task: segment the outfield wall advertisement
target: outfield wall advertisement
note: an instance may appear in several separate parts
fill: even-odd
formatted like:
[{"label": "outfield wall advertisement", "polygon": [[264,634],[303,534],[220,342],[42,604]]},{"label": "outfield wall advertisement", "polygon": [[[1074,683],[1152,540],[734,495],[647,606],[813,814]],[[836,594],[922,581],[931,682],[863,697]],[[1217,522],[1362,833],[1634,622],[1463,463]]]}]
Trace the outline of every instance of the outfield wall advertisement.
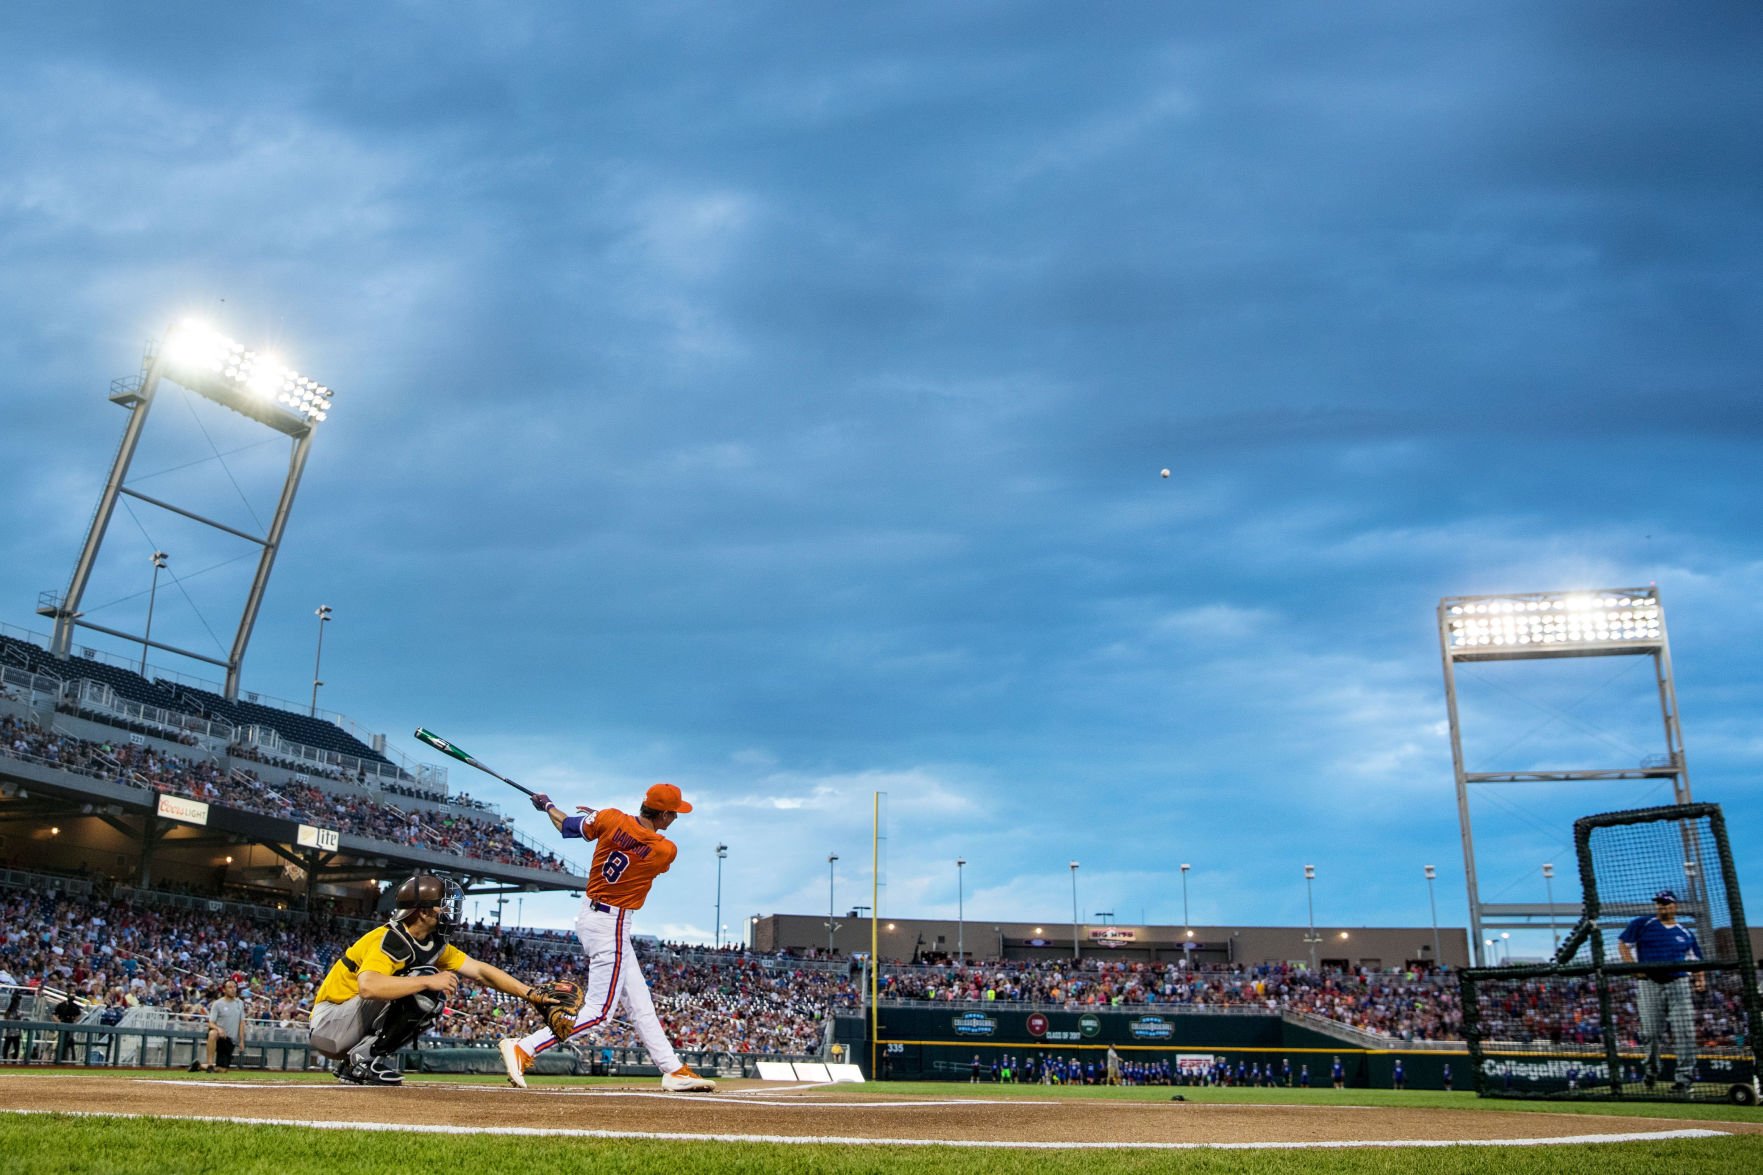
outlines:
[{"label": "outfield wall advertisement", "polygon": [[[1212,1065],[1214,1058],[1255,1071],[1289,1073],[1290,1084],[1299,1084],[1306,1069],[1311,1088],[1329,1088],[1338,1062],[1345,1087],[1393,1088],[1398,1079],[1409,1088],[1470,1088],[1467,1055],[1453,1051],[1366,1048],[1272,1015],[1109,1009],[1097,1011],[1031,1010],[1015,1006],[954,1010],[929,1005],[881,1008],[872,1075],[884,1080],[969,1079],[976,1055],[988,1075],[993,1057],[1011,1057],[1019,1065],[1029,1057],[1095,1060],[1112,1048],[1124,1060],[1168,1063],[1172,1069],[1191,1074]],[[840,1017],[837,1035],[870,1072],[866,1025],[859,1019]]]}]

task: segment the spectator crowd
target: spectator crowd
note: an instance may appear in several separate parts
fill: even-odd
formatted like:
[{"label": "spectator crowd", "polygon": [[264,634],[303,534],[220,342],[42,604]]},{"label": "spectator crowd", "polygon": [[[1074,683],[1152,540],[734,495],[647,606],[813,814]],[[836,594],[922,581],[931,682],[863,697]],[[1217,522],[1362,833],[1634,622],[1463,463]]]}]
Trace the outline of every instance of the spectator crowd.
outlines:
[{"label": "spectator crowd", "polygon": [[[124,741],[95,742],[46,731],[9,716],[0,716],[0,753],[108,781],[330,828],[344,833],[481,861],[553,871],[566,871],[569,865],[555,854],[539,851],[515,839],[511,826],[496,819],[455,810],[402,808],[363,791],[359,794],[324,790],[308,782],[293,781],[272,785],[250,770],[166,753],[155,748]],[[472,801],[471,812],[482,812],[482,806]]]},{"label": "spectator crowd", "polygon": [[[227,978],[237,982],[250,1019],[290,1027],[304,1026],[314,992],[338,954],[370,925],[354,920],[315,918],[302,924],[275,924],[184,909],[14,890],[0,892],[0,984],[73,993],[88,1007],[99,1004],[122,1015],[131,1007],[155,1007],[174,1014],[200,1014]],[[670,1038],[682,1049],[736,1053],[819,1054],[830,1014],[838,1008],[856,1008],[861,997],[844,969],[805,968],[799,961],[641,941],[637,951]],[[585,981],[580,943],[572,935],[538,931],[502,931],[479,922],[452,936],[465,952],[524,978],[564,977]],[[530,1031],[539,1023],[525,1003],[480,985],[462,984],[450,998],[433,1038],[477,1042]],[[617,1023],[583,1034],[575,1043],[595,1049],[638,1047],[628,1026]]]},{"label": "spectator crowd", "polygon": [[1122,962],[1095,958],[883,969],[883,997],[912,1001],[998,1001],[1070,1008],[1135,1007],[1264,1010],[1272,1013],[1305,1012],[1371,1032],[1404,1040],[1459,1039],[1461,1021],[1455,974],[1326,970],[1314,973],[1282,963],[1185,968],[1175,963]]}]

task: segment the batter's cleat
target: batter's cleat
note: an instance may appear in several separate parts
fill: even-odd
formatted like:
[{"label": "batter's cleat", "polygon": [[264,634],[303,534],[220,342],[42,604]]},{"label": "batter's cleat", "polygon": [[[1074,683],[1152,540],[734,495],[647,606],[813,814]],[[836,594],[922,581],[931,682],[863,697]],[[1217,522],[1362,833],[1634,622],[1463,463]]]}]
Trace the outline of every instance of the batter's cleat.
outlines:
[{"label": "batter's cleat", "polygon": [[714,1082],[697,1074],[688,1066],[682,1064],[680,1068],[662,1076],[662,1088],[668,1092],[714,1092],[716,1087]]},{"label": "batter's cleat", "polygon": [[498,1041],[498,1048],[510,1083],[517,1088],[527,1088],[524,1074],[533,1059],[514,1038],[503,1038]]}]

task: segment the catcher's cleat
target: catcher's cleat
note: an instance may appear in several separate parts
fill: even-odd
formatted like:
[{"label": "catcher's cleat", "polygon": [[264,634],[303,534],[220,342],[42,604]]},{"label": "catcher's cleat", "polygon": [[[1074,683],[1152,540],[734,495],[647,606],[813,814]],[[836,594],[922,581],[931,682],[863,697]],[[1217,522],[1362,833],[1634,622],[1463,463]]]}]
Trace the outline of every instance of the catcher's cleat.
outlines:
[{"label": "catcher's cleat", "polygon": [[524,1073],[531,1063],[533,1058],[521,1048],[519,1042],[513,1038],[503,1038],[498,1041],[498,1048],[510,1083],[517,1088],[527,1088]]},{"label": "catcher's cleat", "polygon": [[384,1056],[373,1056],[361,1069],[364,1085],[398,1086],[402,1084],[402,1074],[396,1063],[392,1058]]},{"label": "catcher's cleat", "polygon": [[333,1074],[339,1082],[357,1085],[364,1084],[365,1080],[358,1067],[352,1060],[344,1059],[336,1064],[333,1069]]},{"label": "catcher's cleat", "polygon": [[714,1082],[695,1073],[689,1066],[683,1065],[678,1069],[665,1075],[661,1078],[664,1091],[671,1092],[714,1092],[716,1087]]}]

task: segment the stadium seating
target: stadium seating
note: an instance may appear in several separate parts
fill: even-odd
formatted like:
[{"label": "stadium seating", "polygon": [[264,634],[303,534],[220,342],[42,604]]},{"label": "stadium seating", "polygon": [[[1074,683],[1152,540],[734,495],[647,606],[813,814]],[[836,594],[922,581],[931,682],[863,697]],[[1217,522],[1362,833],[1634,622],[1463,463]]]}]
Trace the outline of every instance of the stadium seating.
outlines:
[{"label": "stadium seating", "polygon": [[261,726],[273,729],[286,740],[325,751],[330,751],[371,762],[390,763],[389,759],[328,721],[247,700],[231,701],[214,692],[180,684],[172,688],[180,708],[224,719],[237,727]]},{"label": "stadium seating", "polygon": [[391,760],[336,725],[323,719],[247,700],[229,701],[220,693],[164,680],[150,680],[136,672],[93,658],[77,656],[62,661],[29,641],[0,634],[0,657],[30,672],[47,674],[65,680],[87,679],[108,685],[120,697],[148,705],[223,720],[238,728],[253,726],[267,727],[289,742],[390,766]]}]

